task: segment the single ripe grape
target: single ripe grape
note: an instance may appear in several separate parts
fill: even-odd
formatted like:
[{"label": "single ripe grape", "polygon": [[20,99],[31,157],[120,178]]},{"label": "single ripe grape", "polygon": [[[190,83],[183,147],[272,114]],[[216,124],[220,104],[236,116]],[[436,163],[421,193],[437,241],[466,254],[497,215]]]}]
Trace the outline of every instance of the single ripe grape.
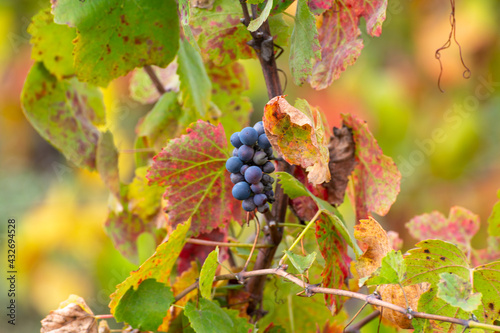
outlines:
[{"label": "single ripe grape", "polygon": [[275,171],[275,167],[273,163],[269,161],[262,166],[262,170],[266,173],[271,173]]},{"label": "single ripe grape", "polygon": [[228,159],[226,163],[226,168],[229,172],[234,173],[238,173],[243,165],[243,161],[238,158],[233,156]]},{"label": "single ripe grape", "polygon": [[232,154],[232,156],[237,157],[238,155],[238,148],[234,148]]},{"label": "single ripe grape", "polygon": [[250,187],[251,189],[254,194],[260,194],[264,192],[264,184],[261,182],[260,182],[256,184],[252,184]]},{"label": "single ripe grape", "polygon": [[256,151],[253,157],[253,162],[257,165],[264,165],[268,160],[268,158],[265,152],[261,151]]},{"label": "single ripe grape", "polygon": [[269,198],[274,198],[274,192],[273,190],[269,190],[265,192],[265,195]]},{"label": "single ripe grape", "polygon": [[245,177],[245,179],[248,183],[255,184],[259,183],[262,178],[262,176],[263,174],[261,169],[257,166],[251,166],[247,169],[246,169],[244,177]]},{"label": "single ripe grape", "polygon": [[267,196],[264,194],[256,194],[253,198],[253,200],[256,206],[260,206],[264,205],[267,201]]},{"label": "single ripe grape", "polygon": [[261,134],[258,139],[258,143],[260,148],[264,149],[264,150],[272,147],[266,134]]},{"label": "single ripe grape", "polygon": [[249,167],[249,165],[245,164],[241,167],[240,172],[240,174],[243,175],[245,174],[245,172]]},{"label": "single ripe grape", "polygon": [[245,145],[252,146],[257,142],[258,138],[259,137],[257,132],[254,128],[250,127],[246,127],[240,132],[239,133],[239,138],[241,142]]},{"label": "single ripe grape", "polygon": [[264,174],[262,178],[262,181],[264,185],[273,184],[274,182],[274,178],[267,174]]},{"label": "single ripe grape", "polygon": [[231,144],[236,148],[239,148],[242,144],[239,137],[239,132],[236,132],[231,135],[230,140]]},{"label": "single ripe grape", "polygon": [[253,198],[249,198],[242,201],[242,207],[245,211],[249,211],[250,212],[255,210],[256,206],[253,201]]},{"label": "single ripe grape", "polygon": [[263,213],[264,213],[270,209],[268,208],[270,208],[268,203],[263,204],[265,205],[259,206],[257,208],[258,212]]},{"label": "single ripe grape", "polygon": [[240,182],[245,181],[244,176],[239,173],[231,173],[230,179],[233,184],[236,184]]},{"label": "single ripe grape", "polygon": [[273,157],[273,150],[271,146],[270,148],[264,149],[264,151],[270,159],[271,158]]},{"label": "single ripe grape", "polygon": [[233,197],[239,200],[244,200],[249,198],[251,194],[251,192],[249,184],[245,182],[240,182],[236,184],[235,184],[232,189],[232,193]]},{"label": "single ripe grape", "polygon": [[248,162],[252,160],[254,154],[254,150],[253,147],[246,145],[242,145],[238,150],[238,157],[244,162]]},{"label": "single ripe grape", "polygon": [[253,127],[257,132],[259,136],[265,133],[263,123],[264,122],[260,121],[256,123]]}]

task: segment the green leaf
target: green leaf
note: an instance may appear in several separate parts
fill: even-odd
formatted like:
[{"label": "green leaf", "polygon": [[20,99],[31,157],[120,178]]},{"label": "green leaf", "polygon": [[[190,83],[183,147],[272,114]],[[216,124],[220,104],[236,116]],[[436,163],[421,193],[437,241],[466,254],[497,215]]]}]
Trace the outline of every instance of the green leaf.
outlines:
[{"label": "green leaf", "polygon": [[392,250],[382,259],[382,263],[380,268],[372,274],[372,275],[366,282],[367,285],[394,284],[398,284],[402,283],[405,277],[406,269],[406,265],[403,259],[401,251],[397,251]]},{"label": "green leaf", "polygon": [[216,66],[222,66],[227,65],[238,59],[246,59],[254,57],[254,53],[251,47],[245,44],[252,38],[245,26],[240,21],[242,14],[241,4],[237,1],[229,0],[216,0],[212,9],[191,8],[191,13],[190,24],[194,31],[200,31],[197,37],[198,44],[201,50],[203,57],[212,60]]},{"label": "green leaf", "polygon": [[[500,237],[500,201],[498,201],[494,206],[491,214],[488,219],[488,232],[490,236],[493,236]],[[497,196],[500,200],[500,189],[497,194]]]},{"label": "green leaf", "polygon": [[192,124],[187,130],[187,134],[169,141],[166,147],[156,156],[147,176],[151,184],[155,183],[165,187],[164,198],[169,219],[168,224],[173,227],[186,220],[192,219],[192,229],[195,237],[201,233],[207,233],[218,227],[225,228],[231,220],[241,221],[242,217],[241,202],[233,198],[231,192],[233,185],[224,166],[228,158],[226,136],[222,125],[215,126],[201,120]]},{"label": "green leaf", "polygon": [[265,107],[263,120],[266,133],[273,147],[279,155],[282,155],[285,160],[291,164],[299,165],[306,169],[308,173],[308,181],[313,184],[321,184],[329,181],[331,177],[328,164],[329,160],[328,140],[329,136],[327,131],[328,125],[317,108],[310,107],[306,100],[298,99],[294,107],[289,104],[283,96],[277,96],[270,100]]},{"label": "green leaf", "polygon": [[152,0],[144,2],[117,0],[105,0],[97,2],[93,1],[53,0],[53,12],[56,23],[65,24],[76,27],[78,32],[75,42],[74,57],[74,64],[77,75],[80,80],[90,82],[100,86],[106,86],[110,80],[126,74],[136,67],[142,67],[146,65],[156,65],[165,68],[174,58],[178,49],[179,31],[179,23],[177,13],[177,6],[175,0]]},{"label": "green leaf", "polygon": [[316,252],[313,252],[307,255],[308,256],[303,256],[299,255],[287,250],[284,251],[295,268],[302,274],[307,270],[308,270],[315,260],[316,258]]},{"label": "green leaf", "polygon": [[119,200],[120,198],[120,189],[121,185],[119,176],[118,163],[118,151],[114,145],[113,136],[110,131],[105,131],[100,137],[98,141],[96,156],[96,168],[102,180],[114,196]]},{"label": "green leaf", "polygon": [[201,296],[207,299],[212,299],[212,287],[214,279],[218,265],[219,249],[217,246],[216,249],[211,252],[206,259],[200,271],[199,286]]},{"label": "green leaf", "polygon": [[254,32],[259,29],[264,22],[268,17],[273,6],[273,1],[271,0],[267,0],[267,2],[263,10],[257,18],[251,21],[247,27],[249,31]]},{"label": "green leaf", "polygon": [[[403,284],[407,285],[425,282],[430,283],[430,289],[420,297],[418,311],[464,319],[470,319],[470,313],[458,307],[449,304],[438,296],[438,286],[442,274],[453,274],[466,281],[473,280],[472,292],[482,294],[481,302],[477,309],[472,312],[480,321],[489,324],[493,323],[500,310],[500,262],[495,262],[471,269],[466,256],[456,245],[440,240],[427,240],[417,244],[417,248],[410,250],[409,255],[405,257],[407,268],[407,277]],[[447,332],[456,328],[454,324],[442,322],[433,322],[434,332]]]},{"label": "green leaf", "polygon": [[211,83],[206,71],[200,54],[192,47],[190,43],[185,40],[181,40],[178,55],[178,74],[180,78],[180,90],[182,94],[183,102],[183,107],[185,114],[180,118],[181,123],[187,125],[201,117],[205,117],[211,100]]},{"label": "green leaf", "polygon": [[67,78],[74,75],[73,62],[73,40],[76,36],[76,29],[54,23],[50,8],[48,8],[41,11],[33,17],[32,22],[26,31],[32,35],[30,43],[33,45],[31,56],[34,60],[42,62],[47,70],[52,74],[59,79]]},{"label": "green leaf", "polygon": [[63,153],[66,158],[80,167],[84,167],[93,170],[96,166],[96,149],[100,133],[94,125],[102,125],[104,121],[104,106],[101,92],[97,89],[89,86],[74,79],[58,81],[56,77],[50,74],[41,62],[36,62],[28,74],[21,96],[21,103],[25,114],[27,118],[42,137]]},{"label": "green leaf", "polygon": [[324,217],[333,227],[339,231],[343,239],[345,239],[348,245],[354,249],[356,253],[359,253],[359,249],[355,245],[354,239],[350,234],[342,220],[339,212],[327,202],[315,196],[301,183],[291,175],[285,172],[276,172],[280,183],[286,194],[292,199],[302,196],[308,196],[312,198],[318,206],[318,207],[322,212]]},{"label": "green leaf", "polygon": [[470,281],[463,279],[457,275],[450,273],[440,273],[441,280],[438,284],[438,289],[437,296],[451,305],[462,309],[465,311],[471,312],[477,309],[481,302],[482,293],[472,293],[472,286]]},{"label": "green leaf", "polygon": [[189,0],[179,0],[178,3],[179,12],[180,16],[180,20],[184,33],[185,36],[189,42],[197,51],[197,52],[201,53],[201,51],[198,45],[194,36],[190,25],[189,24],[191,14],[190,11],[191,11],[190,6]]},{"label": "green leaf", "polygon": [[183,224],[179,224],[177,228],[169,235],[168,240],[157,247],[155,254],[142,264],[138,270],[132,272],[130,276],[124,281],[118,285],[116,291],[110,296],[111,300],[109,304],[110,310],[114,314],[117,306],[122,298],[131,287],[137,288],[145,279],[154,279],[158,282],[169,284],[171,271],[186,241],[188,231],[190,227],[191,221],[189,220]]},{"label": "green leaf", "polygon": [[212,101],[222,111],[222,115],[219,120],[228,136],[227,141],[229,147],[229,136],[245,127],[249,125],[249,114],[253,112],[252,104],[249,97],[245,96],[245,92],[249,89],[249,82],[243,66],[238,62],[234,62],[230,64],[222,67],[214,65],[213,63],[208,64],[207,71],[212,84]]},{"label": "green leaf", "polygon": [[313,67],[313,63],[321,60],[321,52],[316,25],[315,19],[308,6],[307,0],[297,0],[297,8],[295,18],[295,23],[291,38],[289,64],[293,79],[295,84],[302,85],[312,72]]},{"label": "green leaf", "polygon": [[134,328],[144,331],[156,331],[161,324],[175,298],[170,288],[163,283],[159,283],[154,279],[146,279],[140,284],[136,291],[132,285],[120,300],[115,310],[114,317],[119,322],[125,322],[129,324]]},{"label": "green leaf", "polygon": [[223,333],[250,333],[254,326],[247,322],[244,318],[238,317],[238,311],[222,309],[217,303],[203,298],[199,299],[198,308],[191,302],[186,304],[184,312],[196,333],[210,333],[214,332]]},{"label": "green leaf", "polygon": [[353,137],[355,144],[355,158],[357,163],[351,176],[353,185],[348,187],[348,193],[351,199],[351,202],[355,203],[357,221],[368,217],[369,212],[373,212],[383,216],[387,214],[391,206],[395,201],[400,190],[401,174],[391,157],[384,155],[373,135],[368,128],[367,124],[355,115],[346,114],[342,114],[343,123],[353,131]]}]

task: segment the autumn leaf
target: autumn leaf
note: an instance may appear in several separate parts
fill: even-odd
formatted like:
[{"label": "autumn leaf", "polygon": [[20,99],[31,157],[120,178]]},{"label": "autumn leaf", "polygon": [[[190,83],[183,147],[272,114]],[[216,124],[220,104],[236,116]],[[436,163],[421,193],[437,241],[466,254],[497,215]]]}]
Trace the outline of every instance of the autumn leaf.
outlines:
[{"label": "autumn leaf", "polygon": [[[498,201],[494,206],[490,216],[489,215],[488,222],[488,232],[490,236],[500,237],[500,201]],[[498,191],[497,196],[500,200],[500,191]]]},{"label": "autumn leaf", "polygon": [[470,250],[471,246],[471,240],[479,229],[480,225],[479,217],[475,214],[464,208],[455,206],[450,209],[449,215],[447,218],[439,212],[433,211],[432,213],[419,215],[411,219],[406,225],[410,235],[420,241],[427,239],[441,239],[452,243],[458,246],[464,251]]},{"label": "autumn leaf", "polygon": [[154,279],[158,282],[170,285],[170,274],[185,243],[191,222],[189,220],[183,224],[179,224],[177,228],[170,234],[168,240],[157,247],[156,252],[147,260],[142,264],[138,270],[132,272],[130,276],[116,287],[116,291],[110,296],[111,300],[109,306],[113,315],[120,301],[127,291],[132,287],[136,290],[142,282],[147,279]]},{"label": "autumn leaf", "polygon": [[357,260],[355,263],[355,267],[358,274],[359,278],[363,278],[368,277],[380,267],[382,263],[382,260],[392,249],[385,231],[376,220],[371,217],[365,220],[360,220],[360,223],[354,227],[354,236],[358,241],[362,243],[361,248],[364,252]]},{"label": "autumn leaf", "polygon": [[169,226],[174,229],[178,224],[190,219],[192,223],[191,228],[195,236],[201,233],[206,233],[218,227],[224,227],[232,220],[241,221],[242,217],[241,203],[232,197],[231,190],[233,185],[228,177],[225,164],[228,157],[226,136],[221,125],[215,126],[203,121],[199,121],[190,126],[187,130],[187,134],[169,141],[166,147],[154,158],[154,162],[147,175],[150,183],[166,187],[164,197]]},{"label": "autumn leaf", "polygon": [[441,273],[440,276],[441,280],[438,284],[438,289],[437,296],[453,306],[458,307],[465,311],[470,312],[478,308],[481,302],[481,293],[472,293],[472,286],[469,280],[463,279],[457,275],[448,273]]},{"label": "autumn leaf", "polygon": [[175,0],[152,0],[140,4],[134,1],[114,0],[101,1],[98,5],[90,1],[52,0],[52,10],[55,22],[77,28],[77,35],[74,48],[74,64],[77,76],[82,81],[86,81],[101,86],[106,86],[110,80],[126,74],[135,68],[147,65],[167,66],[174,58],[178,49],[179,37],[179,24]]},{"label": "autumn leaf", "polygon": [[[418,243],[416,248],[409,251],[409,255],[405,257],[407,268],[407,279],[403,282],[407,285],[425,282],[429,283],[431,287],[419,300],[418,311],[468,320],[471,314],[459,308],[438,297],[438,284],[441,280],[441,274],[453,274],[464,280],[472,282],[472,292],[482,294],[481,304],[472,313],[482,322],[490,324],[498,317],[500,293],[500,262],[495,262],[473,268],[469,266],[467,256],[454,244],[440,240],[428,240]],[[425,323],[424,327],[429,327],[436,332],[447,332],[456,329],[455,324],[444,322],[431,321]]]},{"label": "autumn leaf", "polygon": [[266,133],[273,147],[279,155],[282,155],[285,160],[291,164],[299,165],[305,168],[308,173],[308,181],[314,184],[320,184],[329,181],[331,178],[328,166],[329,156],[327,145],[329,137],[326,131],[327,125],[317,108],[311,108],[305,100],[297,100],[295,107],[291,106],[283,96],[277,96],[270,100],[265,107],[263,120]]},{"label": "autumn leaf", "polygon": [[[363,41],[359,37],[361,34],[359,27],[361,16],[366,20],[366,29],[369,35],[374,36],[380,36],[383,22],[386,16],[387,0],[373,0],[369,1],[361,0],[346,0],[337,2],[323,14],[322,25],[318,30],[319,36],[319,42],[321,46],[321,57],[312,58],[313,62],[312,74],[308,77],[308,81],[314,89],[320,90],[326,88],[335,80],[339,78],[342,72],[346,70],[347,66],[354,64],[360,54],[363,47]],[[317,12],[330,7],[332,0],[329,4],[322,1],[313,1],[309,4]]]},{"label": "autumn leaf", "polygon": [[366,280],[365,284],[368,285],[396,284],[401,284],[405,276],[406,270],[406,265],[403,259],[403,254],[399,251],[390,250],[392,251],[388,252],[384,258],[382,258],[381,265],[376,271],[372,273],[370,277]]},{"label": "autumn leaf", "polygon": [[395,201],[400,189],[401,174],[393,160],[389,157],[383,154],[373,135],[369,130],[367,124],[361,120],[356,116],[348,114],[342,114],[343,124],[352,129],[354,140],[356,147],[355,154],[357,163],[352,175],[352,185],[347,189],[352,202],[355,203],[356,216],[357,220],[368,217],[369,212],[374,212],[382,216],[388,213],[391,206]]},{"label": "autumn leaf", "polygon": [[37,62],[32,66],[25,83],[21,96],[21,103],[26,117],[42,137],[63,153],[66,158],[78,166],[93,170],[96,166],[96,149],[100,133],[96,126],[103,125],[105,121],[104,106],[101,93],[98,89],[81,82],[75,78],[59,81],[56,77],[49,73],[41,62]]},{"label": "autumn leaf", "polygon": [[114,196],[119,200],[120,198],[120,189],[121,185],[119,177],[118,162],[118,151],[115,146],[112,133],[110,131],[106,131],[99,137],[96,154],[96,168],[100,176],[104,183]]},{"label": "autumn leaf", "polygon": [[318,15],[331,8],[334,4],[334,0],[309,0],[308,4],[310,9],[313,14]]},{"label": "autumn leaf", "polygon": [[[161,96],[151,79],[144,68],[137,68],[132,73],[129,85],[130,96],[136,101],[143,104],[148,104],[156,102]],[[166,92],[178,92],[180,83],[179,78],[177,74],[178,64],[176,60],[174,60],[165,68],[154,66],[150,66],[160,81]]]},{"label": "autumn leaf", "polygon": [[200,295],[205,298],[211,300],[212,298],[212,287],[217,268],[219,264],[218,260],[219,254],[219,249],[217,246],[216,249],[209,254],[204,262],[200,272],[199,281],[199,285]]},{"label": "autumn leaf", "polygon": [[91,310],[85,302],[83,298],[72,294],[68,299],[60,304],[59,308],[50,312],[51,313],[41,321],[42,326],[40,332],[43,333],[66,333],[79,332],[98,333],[97,322]]}]

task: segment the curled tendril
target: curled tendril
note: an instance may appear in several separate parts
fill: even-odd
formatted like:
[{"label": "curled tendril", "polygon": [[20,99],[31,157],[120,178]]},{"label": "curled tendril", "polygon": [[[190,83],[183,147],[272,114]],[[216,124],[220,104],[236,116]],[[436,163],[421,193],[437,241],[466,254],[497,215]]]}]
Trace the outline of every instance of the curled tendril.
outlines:
[{"label": "curled tendril", "polygon": [[443,72],[443,66],[441,58],[441,51],[446,49],[450,47],[452,42],[452,37],[459,49],[460,60],[462,64],[465,69],[462,75],[465,79],[469,79],[471,75],[471,71],[470,70],[465,63],[463,58],[461,44],[457,41],[456,34],[456,29],[455,6],[455,0],[450,0],[451,8],[450,18],[449,16],[451,29],[447,40],[441,47],[436,50],[435,54],[435,58],[439,61],[440,67],[440,71],[438,79],[438,87],[441,92],[445,92],[441,87],[441,79]]}]

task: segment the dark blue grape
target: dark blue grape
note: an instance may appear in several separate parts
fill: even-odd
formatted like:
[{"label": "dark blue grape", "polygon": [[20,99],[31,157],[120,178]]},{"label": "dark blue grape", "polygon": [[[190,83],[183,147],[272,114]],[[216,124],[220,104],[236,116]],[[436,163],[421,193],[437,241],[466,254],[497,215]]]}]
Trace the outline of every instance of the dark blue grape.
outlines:
[{"label": "dark blue grape", "polygon": [[269,198],[273,198],[274,196],[274,191],[272,190],[267,190],[269,191],[265,191],[265,195]]},{"label": "dark blue grape", "polygon": [[265,205],[259,206],[257,208],[258,212],[263,213],[264,213],[270,209],[268,208],[270,208],[268,203],[263,204]]},{"label": "dark blue grape", "polygon": [[238,155],[238,148],[234,148],[232,154],[232,156],[237,157]]},{"label": "dark blue grape", "polygon": [[242,207],[245,211],[249,211],[250,212],[255,210],[256,206],[253,201],[253,198],[249,198],[242,201]]},{"label": "dark blue grape", "polygon": [[242,145],[238,150],[238,157],[244,162],[248,162],[252,160],[254,154],[254,150],[253,147],[246,145]]},{"label": "dark blue grape", "polygon": [[264,192],[264,184],[261,182],[260,182],[256,184],[252,184],[250,187],[253,193],[258,194],[260,194]]},{"label": "dark blue grape", "polygon": [[241,167],[240,172],[240,174],[243,175],[245,174],[245,172],[249,167],[249,165],[245,164]]},{"label": "dark blue grape", "polygon": [[256,123],[253,127],[257,132],[259,136],[265,133],[263,123],[264,122],[260,121]]},{"label": "dark blue grape", "polygon": [[262,181],[264,185],[273,184],[274,182],[274,178],[267,174],[264,174],[262,178]]},{"label": "dark blue grape", "polygon": [[251,192],[249,184],[245,182],[240,182],[236,184],[235,184],[232,189],[232,193],[233,197],[239,200],[244,200],[249,198],[251,194]]},{"label": "dark blue grape", "polygon": [[231,173],[230,179],[233,184],[236,184],[240,182],[245,181],[244,176],[239,173]]},{"label": "dark blue grape", "polygon": [[227,160],[226,164],[226,168],[229,172],[234,173],[238,173],[243,165],[243,161],[241,160],[237,157],[231,157]]},{"label": "dark blue grape", "polygon": [[241,142],[242,143],[246,145],[252,146],[255,145],[259,137],[257,132],[254,128],[250,127],[246,127],[240,132],[239,133],[239,138]]},{"label": "dark blue grape", "polygon": [[262,178],[262,174],[263,176],[262,170],[257,166],[250,166],[245,172],[245,180],[249,183],[253,184],[257,184]]},{"label": "dark blue grape", "polygon": [[264,151],[270,159],[271,158],[273,157],[273,150],[271,146],[270,148],[264,149]]},{"label": "dark blue grape", "polygon": [[258,144],[260,148],[264,149],[264,150],[272,147],[266,135],[267,134],[261,134],[258,138]]},{"label": "dark blue grape", "polygon": [[275,171],[275,167],[273,163],[269,161],[267,162],[262,166],[262,170],[266,173],[271,173]]},{"label": "dark blue grape", "polygon": [[239,148],[242,144],[239,137],[239,132],[238,132],[231,134],[230,140],[231,144],[236,148]]},{"label": "dark blue grape", "polygon": [[265,164],[268,160],[268,158],[265,152],[261,151],[256,151],[253,157],[253,162],[257,165],[261,165]]},{"label": "dark blue grape", "polygon": [[256,206],[260,206],[264,205],[267,201],[267,196],[264,194],[256,194],[253,198],[253,200]]},{"label": "dark blue grape", "polygon": [[272,185],[268,184],[269,185],[265,185],[264,188],[264,192],[271,191],[272,189]]}]

